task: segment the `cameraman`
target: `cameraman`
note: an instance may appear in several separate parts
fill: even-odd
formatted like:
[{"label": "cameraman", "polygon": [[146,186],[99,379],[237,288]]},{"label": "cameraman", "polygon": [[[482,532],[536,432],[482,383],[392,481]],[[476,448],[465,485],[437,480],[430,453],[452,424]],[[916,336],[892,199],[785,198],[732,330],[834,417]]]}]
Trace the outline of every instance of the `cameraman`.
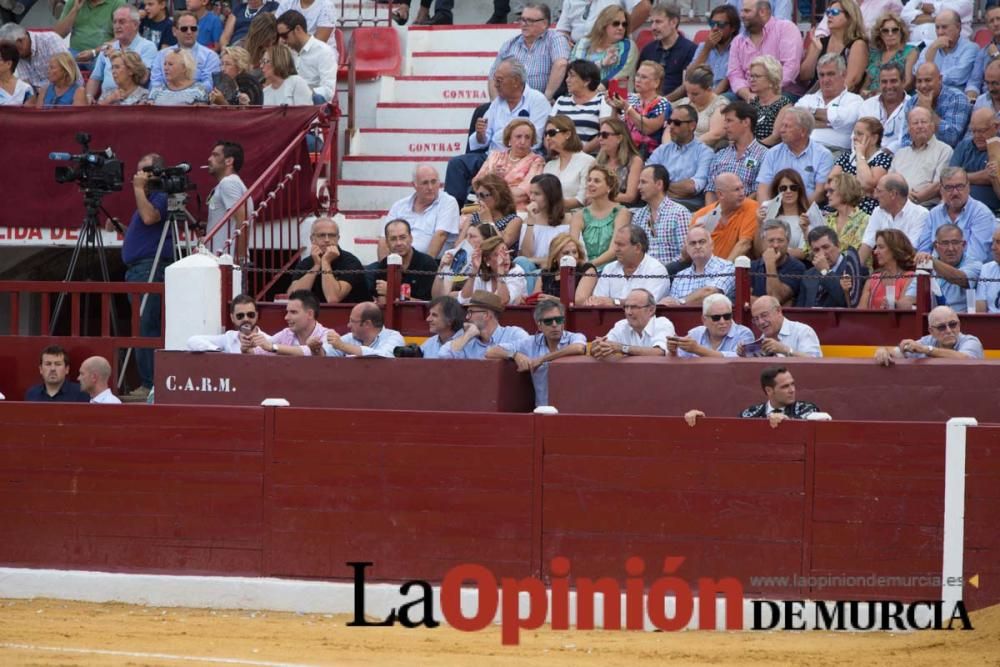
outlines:
[{"label": "cameraman", "polygon": [[[167,195],[159,191],[150,193],[149,183],[151,176],[148,168],[163,169],[165,164],[161,156],[154,153],[144,156],[139,160],[136,173],[133,177],[133,189],[137,207],[131,218],[126,230],[122,250],[122,258],[127,268],[125,276],[126,282],[144,283],[149,282],[163,282],[165,267],[173,260],[173,244],[172,233],[168,225],[159,259],[153,274],[153,265],[164,228],[168,224]],[[152,348],[136,348],[135,353],[141,385],[127,396],[133,400],[146,400],[153,385],[154,362]],[[161,335],[161,296],[149,294],[140,319],[140,335],[144,337],[157,337]],[[143,295],[132,295],[132,308],[139,308]]]}]

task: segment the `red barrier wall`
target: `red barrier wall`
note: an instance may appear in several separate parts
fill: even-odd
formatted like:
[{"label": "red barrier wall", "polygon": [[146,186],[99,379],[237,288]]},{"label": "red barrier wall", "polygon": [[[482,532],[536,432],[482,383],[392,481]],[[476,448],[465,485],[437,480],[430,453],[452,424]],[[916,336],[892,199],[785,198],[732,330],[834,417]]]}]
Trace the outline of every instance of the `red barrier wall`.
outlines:
[{"label": "red barrier wall", "polygon": [[970,604],[976,608],[994,604],[1000,597],[1000,532],[997,528],[997,510],[1000,505],[1000,426],[984,426],[968,430],[967,445],[964,569],[968,576],[979,574],[979,587],[965,586],[965,593]]}]

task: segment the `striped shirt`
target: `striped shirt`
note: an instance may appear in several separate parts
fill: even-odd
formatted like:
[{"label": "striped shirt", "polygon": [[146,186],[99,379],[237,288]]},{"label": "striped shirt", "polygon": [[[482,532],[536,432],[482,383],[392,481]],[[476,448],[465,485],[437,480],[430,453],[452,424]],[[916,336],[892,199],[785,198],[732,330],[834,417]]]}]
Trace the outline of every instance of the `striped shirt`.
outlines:
[{"label": "striped shirt", "polygon": [[590,100],[581,104],[574,102],[572,95],[566,95],[558,98],[552,106],[552,115],[562,115],[570,118],[573,122],[581,142],[585,143],[595,138],[599,132],[600,124],[600,119],[612,115],[612,111],[606,102],[603,94],[599,93]]},{"label": "striped shirt", "polygon": [[709,169],[708,180],[705,188],[705,192],[715,192],[715,178],[721,173],[735,173],[744,184],[747,196],[754,194],[757,188],[757,175],[768,148],[754,139],[747,147],[742,155],[738,154],[735,145],[731,145],[718,152],[714,157]]},{"label": "striped shirt", "polygon": [[505,42],[500,48],[489,73],[491,79],[500,62],[506,58],[512,57],[524,65],[527,73],[527,85],[540,92],[545,93],[554,62],[561,59],[568,60],[570,52],[570,47],[564,35],[549,28],[535,40],[530,48],[526,44],[523,35],[519,35]]}]

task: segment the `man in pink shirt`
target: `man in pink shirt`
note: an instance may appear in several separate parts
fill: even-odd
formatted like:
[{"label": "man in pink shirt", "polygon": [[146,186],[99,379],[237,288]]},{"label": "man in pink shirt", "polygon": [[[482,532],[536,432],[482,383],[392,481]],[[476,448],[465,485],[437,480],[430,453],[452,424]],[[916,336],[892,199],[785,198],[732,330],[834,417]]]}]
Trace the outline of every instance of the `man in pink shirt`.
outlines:
[{"label": "man in pink shirt", "polygon": [[743,100],[749,102],[753,97],[747,80],[750,63],[758,55],[772,55],[782,64],[782,89],[793,87],[798,75],[803,53],[803,37],[793,22],[772,17],[770,1],[766,0],[744,0],[741,12],[741,17],[745,31],[734,38],[730,50],[728,74],[731,90]]}]

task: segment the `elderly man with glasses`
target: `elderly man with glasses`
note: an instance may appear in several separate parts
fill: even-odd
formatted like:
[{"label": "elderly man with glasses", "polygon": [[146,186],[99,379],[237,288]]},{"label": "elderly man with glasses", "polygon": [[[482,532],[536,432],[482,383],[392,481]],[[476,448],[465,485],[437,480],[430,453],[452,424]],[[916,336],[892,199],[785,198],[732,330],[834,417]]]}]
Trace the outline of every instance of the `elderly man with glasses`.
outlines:
[{"label": "elderly man with glasses", "polygon": [[784,317],[780,303],[774,297],[765,295],[756,299],[751,306],[751,312],[753,323],[761,333],[761,341],[748,345],[740,345],[736,353],[740,356],[783,356],[812,357],[817,358],[823,356],[818,337],[813,328],[806,324],[792,321]]},{"label": "elderly man with glasses", "polygon": [[493,81],[493,75],[503,60],[513,57],[524,65],[527,73],[527,85],[531,88],[543,93],[548,100],[552,101],[564,80],[569,60],[570,48],[565,35],[549,27],[551,20],[551,11],[547,5],[541,2],[527,2],[523,7],[519,21],[521,33],[507,41],[501,46],[490,70],[488,87],[491,98],[496,97],[497,91]]},{"label": "elderly man with glasses", "polygon": [[309,254],[295,266],[294,275],[298,276],[288,288],[288,293],[302,289],[311,291],[321,303],[358,303],[372,300],[362,262],[353,254],[340,248],[340,231],[336,222],[328,217],[320,217],[315,220],[311,228]]},{"label": "elderly man with glasses", "polygon": [[915,259],[917,266],[932,262],[935,285],[933,291],[938,304],[948,306],[957,312],[975,311],[974,297],[977,283],[983,266],[982,262],[971,257],[960,227],[953,224],[946,224],[938,227],[935,236],[934,253],[918,252]]},{"label": "elderly man with glasses", "polygon": [[[914,247],[919,251],[930,253],[933,249],[933,240],[941,227],[947,225],[955,225],[960,228],[962,237],[968,243],[967,252],[971,258],[983,262],[990,260],[992,235],[996,224],[996,218],[987,206],[972,195],[971,179],[975,174],[971,174],[961,167],[951,166],[942,169],[940,180],[942,202],[933,208],[928,215],[926,224]],[[996,165],[987,169],[996,174]]]},{"label": "elderly man with glasses", "polygon": [[883,347],[877,348],[874,359],[878,365],[892,366],[898,358],[911,358],[983,359],[984,353],[981,341],[975,336],[961,333],[961,327],[958,314],[948,306],[937,306],[928,315],[928,326],[929,334],[917,340],[903,339],[896,348]]},{"label": "elderly man with glasses", "polygon": [[668,338],[676,334],[675,327],[667,317],[655,317],[656,301],[651,292],[643,288],[638,288],[630,291],[623,304],[625,318],[616,323],[607,336],[597,337],[591,347],[591,355],[598,359],[614,359],[629,356],[662,356],[666,355]]},{"label": "elderly man with glasses", "polygon": [[685,337],[675,336],[668,337],[668,355],[682,357],[737,357],[737,349],[739,345],[747,345],[754,340],[753,332],[747,327],[733,322],[733,305],[731,300],[723,294],[710,294],[702,303],[702,317],[703,325],[692,328]]}]

